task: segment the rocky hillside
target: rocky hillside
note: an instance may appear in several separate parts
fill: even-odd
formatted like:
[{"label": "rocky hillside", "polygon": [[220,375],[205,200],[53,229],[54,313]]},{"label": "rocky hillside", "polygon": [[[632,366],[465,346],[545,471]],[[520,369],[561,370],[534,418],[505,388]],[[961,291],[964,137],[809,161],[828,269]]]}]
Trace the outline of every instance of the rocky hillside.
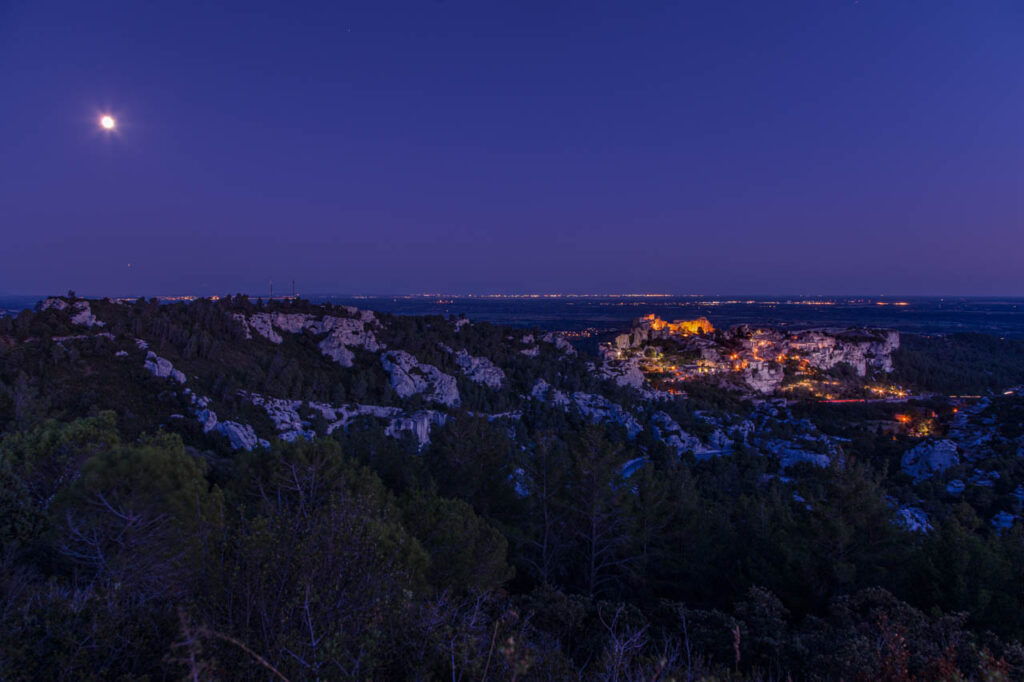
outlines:
[{"label": "rocky hillside", "polygon": [[[0,322],[0,547],[10,568],[0,574],[0,678],[54,679],[56,656],[108,679],[175,678],[183,639],[203,644],[195,653],[245,669],[245,651],[210,633],[226,633],[298,680],[309,677],[315,655],[342,667],[359,660],[378,679],[473,677],[563,679],[654,678],[761,679],[769,668],[776,679],[880,679],[896,668],[928,680],[935,671],[959,670],[967,680],[1024,670],[1024,593],[1020,581],[1024,493],[1024,344],[985,337],[905,337],[882,330],[715,329],[710,319],[669,322],[645,317],[590,356],[559,335],[443,317],[404,317],[295,300],[266,303],[239,296],[170,304],[57,297]],[[332,640],[309,639],[310,623]],[[126,665],[125,649],[146,652]],[[690,641],[692,656],[673,647]]]},{"label": "rocky hillside", "polygon": [[[76,371],[98,390],[92,392],[101,402],[88,408],[114,409],[132,418],[148,415],[141,428],[162,427],[177,431],[198,445],[220,444],[244,450],[267,446],[271,440],[324,437],[364,422],[395,438],[411,438],[420,449],[429,443],[432,431],[460,414],[503,424],[513,431],[526,412],[553,411],[621,431],[631,441],[642,435],[678,453],[707,457],[747,447],[778,458],[783,469],[803,460],[825,466],[843,451],[840,443],[819,433],[811,422],[794,420],[784,402],[760,403],[724,414],[697,411],[676,391],[655,390],[647,377],[657,372],[647,360],[658,344],[678,343],[675,354],[699,350],[698,375],[739,371],[749,386],[762,374],[757,357],[787,353],[802,366],[829,368],[840,362],[853,362],[861,374],[867,366],[891,369],[891,352],[899,335],[877,332],[878,338],[817,331],[792,335],[739,328],[709,336],[709,321],[667,326],[646,318],[606,347],[603,360],[580,358],[572,344],[559,335],[473,324],[466,319],[401,318],[348,307],[316,307],[300,301],[259,306],[243,298],[159,306],[146,300],[127,303],[50,298],[26,324],[29,333],[8,340],[23,355],[65,355],[74,362],[58,374],[39,376],[42,391],[63,402],[48,382],[74,382]],[[778,439],[768,434],[781,427],[799,429],[798,439]],[[32,327],[60,330],[56,335],[31,334]],[[127,380],[132,388],[126,393],[118,384]]]}]

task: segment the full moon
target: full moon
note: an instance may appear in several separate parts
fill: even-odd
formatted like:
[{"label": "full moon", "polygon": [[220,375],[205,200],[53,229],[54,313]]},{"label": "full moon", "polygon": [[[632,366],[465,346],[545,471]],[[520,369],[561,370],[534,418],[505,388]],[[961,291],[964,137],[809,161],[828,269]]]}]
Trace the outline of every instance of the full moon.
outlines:
[{"label": "full moon", "polygon": [[100,118],[100,124],[104,129],[109,130],[113,130],[116,126],[116,121],[111,115],[105,115]]}]

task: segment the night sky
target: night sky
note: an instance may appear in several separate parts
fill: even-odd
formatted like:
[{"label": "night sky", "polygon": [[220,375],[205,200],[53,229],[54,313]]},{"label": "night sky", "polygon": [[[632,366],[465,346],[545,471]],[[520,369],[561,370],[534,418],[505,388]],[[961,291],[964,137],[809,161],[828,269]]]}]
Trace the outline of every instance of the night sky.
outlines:
[{"label": "night sky", "polygon": [[[1024,295],[1024,3],[1019,0],[856,0],[656,2],[445,0],[346,2],[112,2],[0,0],[0,292],[123,295],[258,293],[296,278],[302,292],[598,292]],[[104,133],[97,122],[103,113],[117,117],[118,130]]]}]

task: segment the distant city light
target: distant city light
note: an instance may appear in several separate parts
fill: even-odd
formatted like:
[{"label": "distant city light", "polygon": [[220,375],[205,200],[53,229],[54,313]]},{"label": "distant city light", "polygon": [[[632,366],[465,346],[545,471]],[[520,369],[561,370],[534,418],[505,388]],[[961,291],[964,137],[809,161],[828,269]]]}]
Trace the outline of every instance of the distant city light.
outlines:
[{"label": "distant city light", "polygon": [[99,122],[102,128],[106,130],[110,131],[115,129],[117,124],[115,119],[109,115],[103,115]]}]

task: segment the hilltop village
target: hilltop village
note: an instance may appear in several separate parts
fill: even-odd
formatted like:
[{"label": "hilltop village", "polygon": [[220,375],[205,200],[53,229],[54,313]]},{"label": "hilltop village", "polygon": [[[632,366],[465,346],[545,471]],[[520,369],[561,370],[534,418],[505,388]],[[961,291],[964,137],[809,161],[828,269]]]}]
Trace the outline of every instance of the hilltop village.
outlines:
[{"label": "hilltop village", "polygon": [[635,320],[630,331],[601,346],[603,362],[601,371],[620,384],[640,389],[649,383],[654,389],[676,394],[684,393],[688,382],[698,379],[757,395],[781,395],[792,398],[812,398],[828,400],[906,398],[907,391],[889,382],[886,376],[893,371],[892,353],[901,345],[899,332],[892,330],[864,329],[811,329],[791,332],[740,325],[727,330],[718,330],[705,318],[667,322],[652,314]]}]

